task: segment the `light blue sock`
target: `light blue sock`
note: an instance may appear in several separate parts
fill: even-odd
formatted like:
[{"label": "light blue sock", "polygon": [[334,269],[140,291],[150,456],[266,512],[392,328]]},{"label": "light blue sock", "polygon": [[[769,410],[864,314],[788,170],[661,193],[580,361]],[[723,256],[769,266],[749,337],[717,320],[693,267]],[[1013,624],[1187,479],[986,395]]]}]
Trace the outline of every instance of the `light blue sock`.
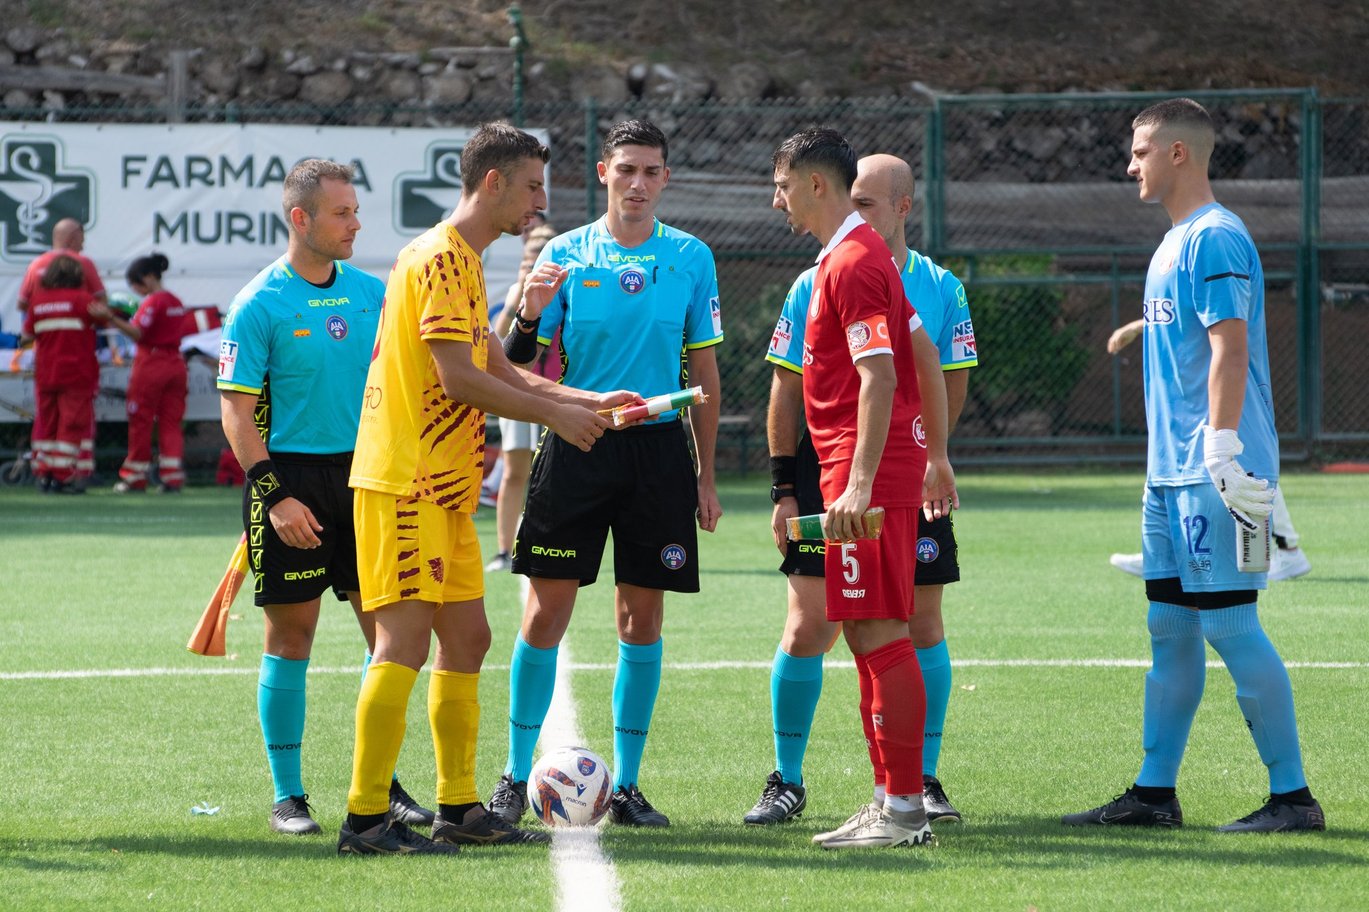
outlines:
[{"label": "light blue sock", "polygon": [[663,640],[650,645],[634,645],[619,641],[619,657],[613,693],[615,787],[637,784],[641,759],[643,754],[660,682],[662,663]]},{"label": "light blue sock", "polygon": [[1282,660],[1260,624],[1255,603],[1201,612],[1203,634],[1222,658],[1236,684],[1236,697],[1262,760],[1268,768],[1271,793],[1283,793],[1304,788],[1307,783],[1303,772],[1290,679]]},{"label": "light blue sock", "polygon": [[945,638],[941,642],[931,647],[915,650],[921,669],[926,697],[926,719],[924,727],[923,760],[923,774],[936,777],[943,731],[952,684],[952,671],[950,658]]},{"label": "light blue sock", "polygon": [[[362,680],[364,681],[373,659],[373,656],[369,649],[364,652],[364,658],[362,668]],[[392,782],[398,782],[397,773],[392,774]]]},{"label": "light blue sock", "polygon": [[274,790],[274,801],[278,802],[290,797],[305,794],[302,782],[301,751],[306,716],[305,683],[309,660],[290,660],[264,653],[259,674],[258,695],[258,709]]},{"label": "light blue sock", "polygon": [[795,657],[777,648],[773,661],[771,681],[772,715],[777,768],[785,782],[802,784],[802,765],[810,735],[813,717],[822,690],[823,656]]},{"label": "light blue sock", "polygon": [[1143,739],[1144,759],[1135,784],[1145,787],[1174,788],[1193,721],[1205,688],[1206,656],[1200,612],[1194,609],[1161,602],[1150,602],[1147,624],[1151,635],[1152,669],[1146,674],[1143,720]]},{"label": "light blue sock", "polygon": [[557,657],[560,646],[544,649],[531,646],[520,635],[515,642],[510,673],[509,754],[505,772],[516,781],[524,781],[528,779],[533,763],[533,754],[554,693]]}]

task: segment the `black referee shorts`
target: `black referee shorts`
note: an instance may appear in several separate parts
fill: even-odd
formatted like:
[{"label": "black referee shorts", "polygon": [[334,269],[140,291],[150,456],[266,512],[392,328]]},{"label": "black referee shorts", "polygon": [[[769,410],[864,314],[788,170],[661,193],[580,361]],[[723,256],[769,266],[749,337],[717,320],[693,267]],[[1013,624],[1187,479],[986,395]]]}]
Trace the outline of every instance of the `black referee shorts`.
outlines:
[{"label": "black referee shorts", "polygon": [[258,607],[311,601],[331,587],[339,600],[346,600],[346,592],[359,590],[351,489],[347,487],[352,453],[326,455],[274,453],[271,458],[281,481],[291,495],[309,508],[324,530],[316,533],[323,543],[316,549],[300,549],[287,545],[278,537],[252,483],[245,484],[243,503],[244,526],[248,539],[249,562],[255,576],[254,602]]},{"label": "black referee shorts", "polygon": [[[959,581],[958,550],[951,516],[928,521],[919,509],[918,535],[915,548],[916,565],[915,585],[941,585]],[[823,513],[824,507],[819,486],[819,463],[806,428],[797,446],[796,493],[800,515]],[[789,542],[788,551],[779,568],[785,575],[824,576],[825,543],[821,540]]]},{"label": "black referee shorts", "polygon": [[615,582],[653,589],[680,592],[699,592],[696,513],[698,507],[697,480],[681,421],[606,432],[587,453],[549,433],[533,460],[526,502],[512,554],[512,572],[536,578],[578,580],[583,587],[596,581],[609,531],[613,533]]}]

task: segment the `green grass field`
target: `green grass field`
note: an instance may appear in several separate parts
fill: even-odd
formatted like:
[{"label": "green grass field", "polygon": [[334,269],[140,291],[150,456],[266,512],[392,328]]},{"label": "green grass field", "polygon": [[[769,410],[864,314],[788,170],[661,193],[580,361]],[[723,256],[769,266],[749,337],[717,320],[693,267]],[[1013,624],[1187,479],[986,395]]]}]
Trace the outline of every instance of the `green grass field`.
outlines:
[{"label": "green grass field", "polygon": [[[834,649],[807,762],[808,814],[781,829],[740,825],[772,765],[767,669],[782,625],[784,585],[769,536],[765,478],[727,481],[720,532],[702,540],[703,593],[667,599],[666,668],[641,784],[675,823],[664,832],[603,829],[601,846],[616,868],[624,910],[695,909],[1363,909],[1369,889],[1369,788],[1363,773],[1369,735],[1359,718],[1369,680],[1365,514],[1369,477],[1291,475],[1284,485],[1314,570],[1304,579],[1276,584],[1261,601],[1264,624],[1291,667],[1308,776],[1328,815],[1327,834],[1223,836],[1212,829],[1259,806],[1268,784],[1223,669],[1212,669],[1180,782],[1186,827],[1176,833],[1064,829],[1057,815],[1101,803],[1131,783],[1140,761],[1140,710],[1148,645],[1142,584],[1108,567],[1108,553],[1138,549],[1140,474],[963,474],[957,523],[964,581],[948,590],[944,614],[957,671],[940,773],[966,822],[940,828],[932,849],[823,853],[808,837],[840,822],[868,797],[869,772],[856,711],[856,676],[842,645]],[[333,846],[345,801],[362,642],[348,609],[330,600],[314,647],[304,779],[327,837],[291,839],[267,831],[270,786],[254,706],[262,620],[244,593],[229,627],[229,659],[197,658],[183,648],[238,535],[237,492],[199,488],[180,496],[54,498],[0,489],[0,735],[0,909],[552,909],[557,889],[545,848],[477,849],[454,859],[338,859]],[[611,757],[609,706],[615,652],[610,586],[604,581],[583,593],[568,638],[580,725],[590,746]],[[495,639],[483,677],[479,784],[486,797],[504,763],[508,660],[520,613],[515,577],[490,578],[487,607]],[[421,679],[411,707],[399,775],[420,800],[431,800],[433,769]],[[487,555],[491,551],[493,510],[478,518]],[[201,800],[222,808],[215,816],[191,816]]]}]

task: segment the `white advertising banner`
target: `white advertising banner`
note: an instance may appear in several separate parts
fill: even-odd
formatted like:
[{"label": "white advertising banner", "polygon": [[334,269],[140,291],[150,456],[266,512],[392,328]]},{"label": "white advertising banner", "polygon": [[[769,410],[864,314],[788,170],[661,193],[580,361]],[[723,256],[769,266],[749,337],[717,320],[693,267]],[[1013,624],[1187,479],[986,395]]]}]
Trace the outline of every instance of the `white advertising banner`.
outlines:
[{"label": "white advertising banner", "polygon": [[[128,292],[123,276],[133,259],[158,251],[171,261],[163,284],[189,306],[225,309],[242,286],[284,252],[289,235],[280,197],[283,179],[296,161],[315,156],[353,164],[361,225],[351,262],[383,280],[402,246],[450,213],[460,194],[459,155],[474,128],[416,129],[287,126],[254,124],[170,125],[69,124],[0,122],[0,333],[19,334],[22,323],[15,301],[27,264],[51,246],[52,227],[62,218],[75,218],[85,226],[84,254],[96,264],[109,292]],[[484,260],[491,307],[500,304],[521,260],[521,239],[504,235],[487,250]],[[186,418],[217,417],[217,401],[211,387],[194,395]],[[17,420],[11,410],[0,409],[0,421]],[[546,131],[533,130],[534,134],[546,143]]]}]

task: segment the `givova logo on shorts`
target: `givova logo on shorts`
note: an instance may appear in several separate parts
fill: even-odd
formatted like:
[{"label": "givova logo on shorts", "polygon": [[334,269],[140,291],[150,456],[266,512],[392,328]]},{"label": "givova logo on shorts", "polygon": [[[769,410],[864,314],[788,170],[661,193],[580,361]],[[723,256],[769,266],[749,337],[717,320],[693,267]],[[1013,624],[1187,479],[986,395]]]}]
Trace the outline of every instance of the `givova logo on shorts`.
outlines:
[{"label": "givova logo on shorts", "polygon": [[681,569],[687,561],[687,553],[683,546],[676,544],[671,544],[663,548],[660,555],[661,561],[665,567],[673,571]]},{"label": "givova logo on shorts", "polygon": [[87,226],[93,224],[95,200],[93,172],[65,165],[65,149],[57,138],[14,133],[0,139],[0,258],[16,261],[26,261],[50,248],[53,227],[62,218],[72,218]]}]

